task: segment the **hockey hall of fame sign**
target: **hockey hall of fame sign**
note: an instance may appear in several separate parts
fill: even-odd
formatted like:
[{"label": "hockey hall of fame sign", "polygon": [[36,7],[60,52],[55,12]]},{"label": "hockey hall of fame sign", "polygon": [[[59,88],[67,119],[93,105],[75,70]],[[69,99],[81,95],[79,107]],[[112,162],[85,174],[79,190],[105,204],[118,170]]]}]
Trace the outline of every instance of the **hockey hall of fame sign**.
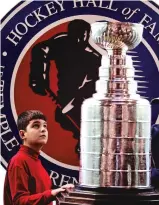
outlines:
[{"label": "hockey hall of fame sign", "polygon": [[[0,83],[1,109],[1,164],[6,168],[9,160],[17,151],[21,142],[16,125],[17,116],[22,112],[29,109],[41,110],[46,115],[48,120],[49,140],[42,150],[40,157],[44,166],[47,170],[55,185],[60,186],[66,182],[73,183],[78,183],[79,155],[80,125],[80,110],[83,100],[91,96],[95,91],[95,82],[98,78],[98,69],[101,63],[101,56],[106,54],[93,43],[90,37],[90,24],[96,21],[117,21],[139,23],[144,24],[144,33],[142,43],[134,50],[128,52],[133,58],[133,63],[135,68],[142,72],[136,77],[138,81],[142,81],[142,85],[139,90],[141,95],[150,101],[155,98],[159,97],[159,7],[152,2],[146,1],[121,1],[87,0],[52,0],[50,1],[22,1],[18,4],[2,19],[1,30],[1,40],[2,44],[1,55],[1,85]],[[159,112],[159,106],[154,104],[152,107],[152,125],[156,122]]]}]

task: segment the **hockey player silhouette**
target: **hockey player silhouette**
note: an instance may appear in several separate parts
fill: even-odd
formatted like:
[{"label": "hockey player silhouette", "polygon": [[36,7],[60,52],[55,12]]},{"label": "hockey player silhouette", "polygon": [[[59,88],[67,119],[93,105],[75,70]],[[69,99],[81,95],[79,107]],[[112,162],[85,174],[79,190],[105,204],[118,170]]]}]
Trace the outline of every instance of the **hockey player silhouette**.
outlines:
[{"label": "hockey player silhouette", "polygon": [[[101,63],[101,54],[96,51],[89,43],[90,31],[90,24],[83,20],[76,19],[72,21],[68,24],[68,31],[65,33],[59,33],[47,40],[39,43],[33,47],[32,51],[31,60],[31,68],[29,80],[29,84],[32,90],[37,94],[42,95],[46,95],[49,93],[52,99],[56,101],[57,107],[55,113],[55,118],[56,122],[60,123],[61,127],[66,130],[72,131],[74,136],[78,141],[77,145],[75,149],[78,154],[79,152],[79,139],[80,133],[79,129],[80,125],[80,119],[81,105],[84,99],[91,97],[95,90],[95,82],[98,78],[98,69]],[[57,76],[58,78],[58,88],[57,97],[50,88],[50,81],[49,77],[50,65],[51,60],[55,62],[58,72]]]}]

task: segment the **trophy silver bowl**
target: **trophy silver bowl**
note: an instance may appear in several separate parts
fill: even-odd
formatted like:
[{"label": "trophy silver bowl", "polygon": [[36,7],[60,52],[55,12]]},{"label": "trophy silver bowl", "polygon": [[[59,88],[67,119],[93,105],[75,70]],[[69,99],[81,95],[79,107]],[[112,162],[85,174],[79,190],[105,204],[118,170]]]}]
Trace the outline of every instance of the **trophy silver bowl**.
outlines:
[{"label": "trophy silver bowl", "polygon": [[79,182],[80,186],[95,187],[122,188],[150,188],[151,159],[150,122],[151,118],[151,110],[149,101],[141,97],[137,92],[138,85],[136,81],[134,80],[135,72],[132,61],[131,56],[125,55],[127,51],[136,47],[142,41],[143,26],[139,24],[127,23],[122,23],[98,22],[92,24],[92,39],[96,44],[107,51],[108,55],[102,57],[102,61],[99,70],[99,79],[96,83],[96,91],[91,98],[84,100],[81,109],[81,123],[80,152],[80,173]]},{"label": "trophy silver bowl", "polygon": [[133,49],[138,46],[142,39],[143,29],[144,28],[143,25],[134,23],[122,23],[118,22],[114,23],[110,22],[97,22],[92,24],[92,38],[95,43],[102,48],[107,49],[114,49],[129,50]]}]

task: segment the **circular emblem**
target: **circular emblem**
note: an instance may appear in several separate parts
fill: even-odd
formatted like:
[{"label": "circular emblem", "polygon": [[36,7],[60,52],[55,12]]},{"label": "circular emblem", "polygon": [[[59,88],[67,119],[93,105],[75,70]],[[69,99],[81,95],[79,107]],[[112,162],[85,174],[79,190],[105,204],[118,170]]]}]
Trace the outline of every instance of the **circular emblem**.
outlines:
[{"label": "circular emblem", "polygon": [[[139,23],[144,24],[144,34],[142,42],[136,49],[128,52],[128,55],[132,56],[134,66],[137,71],[135,76],[139,86],[138,93],[150,101],[159,97],[159,54],[158,50],[159,42],[159,7],[154,3],[147,1],[122,1],[114,1],[94,0],[82,1],[73,0],[69,1],[59,0],[53,0],[51,1],[22,1],[2,19],[2,28],[1,33],[2,39],[1,60],[2,58],[1,71],[1,141],[1,164],[6,167],[10,159],[17,151],[21,142],[16,125],[17,115],[26,110],[31,109],[41,110],[46,115],[48,120],[49,140],[43,149],[40,156],[44,166],[48,171],[55,185],[60,186],[65,182],[74,183],[78,183],[80,131],[80,119],[81,105],[84,99],[91,97],[95,90],[95,83],[98,78],[98,69],[101,63],[101,56],[107,53],[96,46],[90,38],[90,24],[97,21],[117,21]],[[157,121],[159,110],[159,106],[152,104],[152,125]]]}]

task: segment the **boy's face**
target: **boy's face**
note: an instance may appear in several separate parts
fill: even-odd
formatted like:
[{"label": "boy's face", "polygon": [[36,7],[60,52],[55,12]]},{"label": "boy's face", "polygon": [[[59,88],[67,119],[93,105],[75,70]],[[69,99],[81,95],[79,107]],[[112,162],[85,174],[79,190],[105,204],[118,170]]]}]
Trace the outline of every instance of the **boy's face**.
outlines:
[{"label": "boy's face", "polygon": [[20,130],[20,134],[24,142],[24,144],[31,145],[43,145],[47,143],[48,139],[48,134],[47,125],[46,121],[45,121],[41,119],[34,119],[36,120],[31,120],[28,125],[27,124],[26,130]]}]

